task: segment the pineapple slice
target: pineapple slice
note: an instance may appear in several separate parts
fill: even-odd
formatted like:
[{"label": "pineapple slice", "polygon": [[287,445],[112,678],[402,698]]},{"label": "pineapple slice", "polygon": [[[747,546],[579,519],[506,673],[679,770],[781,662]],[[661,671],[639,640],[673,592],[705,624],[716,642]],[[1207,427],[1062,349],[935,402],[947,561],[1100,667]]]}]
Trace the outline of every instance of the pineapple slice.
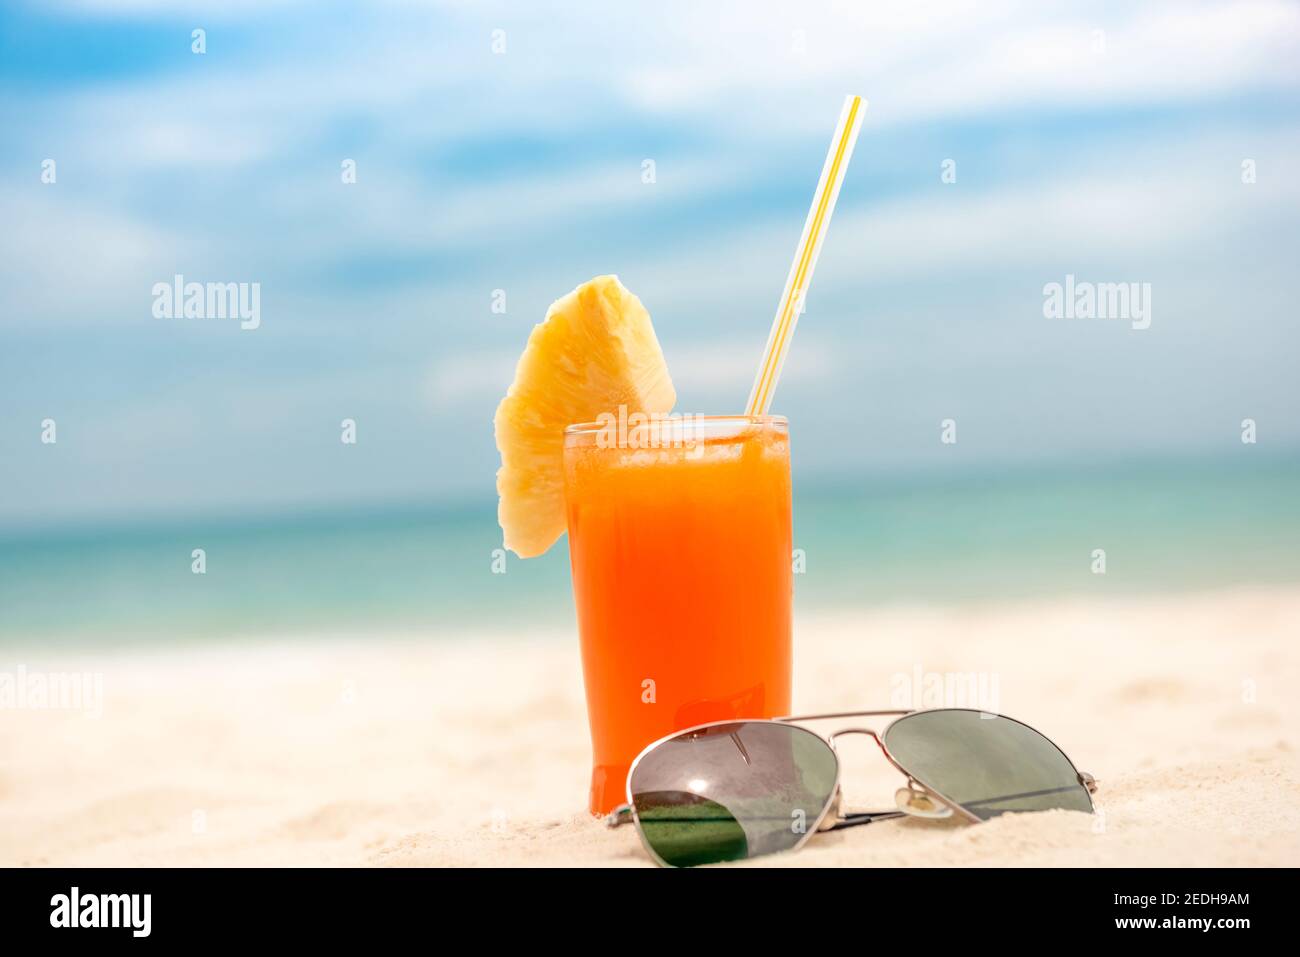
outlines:
[{"label": "pineapple slice", "polygon": [[596,420],[603,412],[617,414],[621,404],[632,412],[667,413],[675,404],[675,393],[649,315],[639,300],[613,275],[596,277],[551,305],[543,322],[535,326],[516,368],[515,379],[494,414],[495,438],[503,463],[497,474],[498,516],[506,546],[522,558],[541,556],[560,536],[566,527],[562,459],[565,427],[571,424]]}]

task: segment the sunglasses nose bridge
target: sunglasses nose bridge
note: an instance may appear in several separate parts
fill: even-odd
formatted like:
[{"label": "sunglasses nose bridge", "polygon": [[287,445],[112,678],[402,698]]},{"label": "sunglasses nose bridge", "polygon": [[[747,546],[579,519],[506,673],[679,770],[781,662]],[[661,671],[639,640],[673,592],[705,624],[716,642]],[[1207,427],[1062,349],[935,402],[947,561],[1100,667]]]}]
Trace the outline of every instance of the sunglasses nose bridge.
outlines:
[{"label": "sunglasses nose bridge", "polygon": [[832,747],[835,747],[836,741],[839,737],[856,734],[863,735],[869,737],[884,751],[884,747],[876,731],[866,728],[848,728],[838,730],[829,735],[828,740]]}]

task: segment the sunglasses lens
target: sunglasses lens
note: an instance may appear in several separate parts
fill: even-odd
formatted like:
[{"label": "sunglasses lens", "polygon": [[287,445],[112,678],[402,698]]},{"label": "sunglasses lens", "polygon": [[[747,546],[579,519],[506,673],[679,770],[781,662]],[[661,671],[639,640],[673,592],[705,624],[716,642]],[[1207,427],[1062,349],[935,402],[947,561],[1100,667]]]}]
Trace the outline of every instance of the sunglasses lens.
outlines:
[{"label": "sunglasses lens", "polygon": [[794,726],[763,722],[735,722],[687,732],[662,743],[641,757],[630,777],[631,797],[645,842],[667,864],[680,867],[751,858],[794,848],[813,828],[834,794],[837,780],[837,758],[827,743],[814,733]]},{"label": "sunglasses lens", "polygon": [[916,780],[985,820],[1009,812],[1065,809],[1092,812],[1091,797],[1068,758],[1047,738],[1020,722],[1000,716],[985,716],[979,711],[951,709],[922,712],[901,718],[888,728],[883,739],[894,759]]}]

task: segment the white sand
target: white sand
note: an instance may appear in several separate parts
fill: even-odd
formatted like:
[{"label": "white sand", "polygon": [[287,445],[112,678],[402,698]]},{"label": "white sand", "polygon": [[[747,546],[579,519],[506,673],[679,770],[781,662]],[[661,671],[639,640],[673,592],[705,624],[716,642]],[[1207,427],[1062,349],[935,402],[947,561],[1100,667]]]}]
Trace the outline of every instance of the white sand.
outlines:
[{"label": "white sand", "polygon": [[[584,813],[589,755],[576,636],[548,636],[261,644],[205,650],[141,652],[93,658],[0,652],[0,669],[103,671],[104,716],[52,710],[0,710],[0,865],[473,865],[646,865],[633,828],[609,831]],[[980,826],[893,821],[815,837],[805,850],[768,861],[784,865],[1300,865],[1300,646],[1300,590],[1254,590],[1119,602],[1063,602],[945,610],[899,609],[801,619],[796,629],[796,706],[805,711],[889,706],[898,689],[892,676],[924,672],[981,672],[997,678],[998,709],[1040,728],[1102,782],[1099,818],[1064,812],[1005,816]],[[848,738],[841,748],[851,806],[887,807],[900,780],[866,738]]]}]

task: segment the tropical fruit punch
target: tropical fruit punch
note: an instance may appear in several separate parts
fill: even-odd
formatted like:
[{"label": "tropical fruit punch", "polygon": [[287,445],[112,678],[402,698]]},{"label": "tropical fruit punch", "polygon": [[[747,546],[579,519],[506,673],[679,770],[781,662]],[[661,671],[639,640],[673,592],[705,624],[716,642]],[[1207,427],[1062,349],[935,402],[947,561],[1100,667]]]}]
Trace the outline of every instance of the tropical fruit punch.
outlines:
[{"label": "tropical fruit punch", "polygon": [[791,494],[787,427],[783,419],[708,418],[672,424],[672,446],[636,451],[599,445],[600,427],[568,430],[564,455],[570,555],[581,639],[594,757],[591,811],[604,814],[622,801],[631,759],[648,743],[683,728],[716,720],[789,714],[791,679]]},{"label": "tropical fruit punch", "polygon": [[499,517],[507,546],[524,558],[544,552],[567,528],[593,751],[590,810],[604,814],[623,801],[629,764],[647,744],[678,729],[714,720],[768,717],[789,712],[791,688],[791,503],[788,430],[785,420],[775,416],[669,417],[676,395],[646,310],[613,276],[595,278],[555,303],[533,333],[494,423],[503,465],[498,473]]}]

